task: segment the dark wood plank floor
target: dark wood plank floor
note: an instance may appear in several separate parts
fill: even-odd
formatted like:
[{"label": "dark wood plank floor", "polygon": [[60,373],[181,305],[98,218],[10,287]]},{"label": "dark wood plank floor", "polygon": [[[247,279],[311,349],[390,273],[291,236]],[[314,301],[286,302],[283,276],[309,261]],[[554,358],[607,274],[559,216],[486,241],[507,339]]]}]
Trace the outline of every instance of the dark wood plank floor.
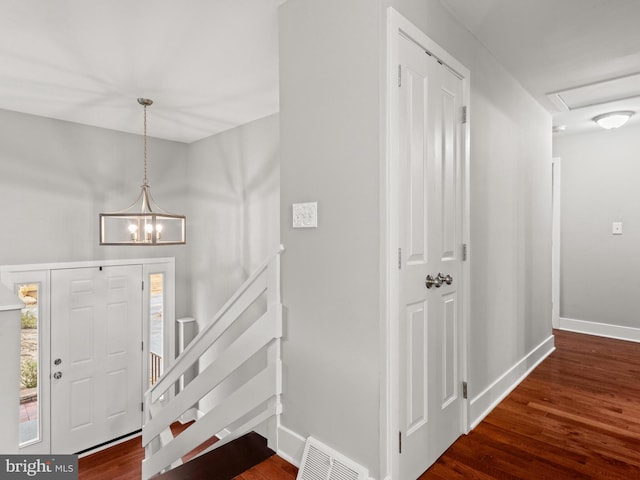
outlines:
[{"label": "dark wood plank floor", "polygon": [[[477,427],[468,435],[460,438],[419,480],[487,479],[560,480],[570,479],[623,480],[640,479],[640,344],[556,331],[556,350]],[[80,480],[136,480],[140,478],[140,463],[144,455],[140,446],[133,445],[140,453],[127,452],[125,447],[106,453],[100,468],[87,471],[85,458],[80,460]],[[296,480],[297,470],[279,457],[274,456],[239,476],[235,480]]]},{"label": "dark wood plank floor", "polygon": [[495,409],[470,434],[459,439],[420,479],[524,479],[529,480],[600,479],[605,480],[640,479],[640,344],[559,331],[555,331],[557,350],[533,372]]},{"label": "dark wood plank floor", "polygon": [[[140,480],[142,472],[141,462],[145,458],[140,436],[96,453],[79,459],[78,465],[79,473],[79,480]],[[217,439],[214,437],[182,457],[183,462],[187,462],[194,456],[214,443]],[[174,436],[178,435],[193,423],[180,424],[176,422],[170,426]]]}]

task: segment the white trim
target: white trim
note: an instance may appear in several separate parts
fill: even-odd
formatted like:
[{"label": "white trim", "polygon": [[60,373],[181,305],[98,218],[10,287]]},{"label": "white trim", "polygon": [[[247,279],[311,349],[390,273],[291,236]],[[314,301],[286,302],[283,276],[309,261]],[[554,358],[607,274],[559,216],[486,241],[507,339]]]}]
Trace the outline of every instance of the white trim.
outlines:
[{"label": "white trim", "polygon": [[559,328],[560,310],[560,264],[561,242],[561,160],[558,156],[552,159],[552,177],[553,181],[552,186],[552,328]]},{"label": "white trim", "polygon": [[128,259],[114,260],[98,260],[67,262],[62,262],[35,264],[15,265],[6,265],[0,266],[0,273],[6,272],[27,271],[55,270],[77,268],[87,268],[103,266],[114,266],[139,265],[165,263],[171,263],[175,264],[175,257],[164,257],[162,258]]},{"label": "white trim", "polygon": [[596,322],[559,317],[559,329],[579,333],[604,337],[635,342],[640,342],[640,328],[607,324]]},{"label": "white trim", "polygon": [[300,468],[304,450],[306,439],[300,435],[284,426],[280,425],[278,427],[278,448],[276,453],[285,460],[298,468]]},{"label": "white trim", "polygon": [[[467,107],[467,123],[463,126],[462,153],[463,176],[462,181],[463,210],[462,243],[470,247],[470,148],[470,71],[397,11],[389,6],[387,13],[386,52],[386,67],[381,76],[384,87],[381,102],[382,115],[381,124],[381,146],[384,153],[381,166],[381,268],[381,334],[380,415],[380,476],[384,478],[397,478],[399,474],[398,436],[399,426],[398,410],[399,384],[398,374],[400,360],[397,317],[398,305],[397,287],[399,283],[399,275],[396,267],[398,254],[397,175],[393,160],[398,150],[397,139],[398,71],[399,35],[407,37],[438,58],[463,80],[462,105]],[[462,265],[461,298],[461,380],[469,381],[469,364],[468,348],[469,342],[470,254]],[[469,430],[469,401],[462,401],[461,434]]]},{"label": "white trim", "polygon": [[545,359],[555,350],[554,337],[552,334],[516,364],[512,367],[470,402],[470,412],[471,428],[475,428],[485,417]]}]

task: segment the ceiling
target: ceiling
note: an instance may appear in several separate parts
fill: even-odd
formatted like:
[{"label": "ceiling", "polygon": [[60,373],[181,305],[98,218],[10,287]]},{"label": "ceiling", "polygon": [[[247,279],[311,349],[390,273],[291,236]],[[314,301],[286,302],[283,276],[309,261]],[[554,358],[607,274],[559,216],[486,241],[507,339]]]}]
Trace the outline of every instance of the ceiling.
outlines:
[{"label": "ceiling", "polygon": [[[58,0],[0,0],[0,108],[134,133],[142,132],[142,109],[135,100],[140,96],[155,100],[149,111],[149,135],[188,143],[268,115],[278,111],[278,55],[277,8],[284,0]],[[597,128],[590,118],[609,110],[633,110],[639,112],[631,121],[640,124],[640,84],[631,76],[640,73],[640,0],[440,0],[493,54],[504,67],[554,116],[554,125],[567,125],[566,134]],[[607,90],[607,103],[562,111],[552,93],[566,91],[588,105],[593,92]],[[594,88],[574,89],[629,76],[629,80]],[[617,84],[625,84],[624,100],[615,101]]]},{"label": "ceiling", "polygon": [[[442,4],[484,44],[504,67],[550,112],[554,114],[554,125],[566,125],[565,134],[599,129],[591,119],[596,115],[615,110],[632,110],[638,112],[629,122],[640,124],[640,82],[606,82],[640,73],[640,0],[442,0]],[[597,87],[586,88],[570,93],[580,94],[581,102],[575,105],[595,105],[566,110],[553,103],[548,94],[593,85]]]},{"label": "ceiling", "polygon": [[278,111],[278,51],[277,8],[284,0],[16,0],[0,0],[0,108],[133,133],[142,133],[142,108],[135,100],[145,96],[155,101],[148,111],[148,135],[183,142],[191,142]]}]

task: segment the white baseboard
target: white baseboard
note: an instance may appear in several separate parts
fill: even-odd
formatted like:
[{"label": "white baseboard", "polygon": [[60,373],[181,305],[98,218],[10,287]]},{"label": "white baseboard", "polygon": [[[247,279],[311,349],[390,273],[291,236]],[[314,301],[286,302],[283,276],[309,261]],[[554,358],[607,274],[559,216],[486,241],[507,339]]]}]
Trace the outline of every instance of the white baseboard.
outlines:
[{"label": "white baseboard", "polygon": [[640,328],[606,324],[595,322],[573,319],[560,317],[559,322],[559,328],[563,330],[592,335],[636,342],[640,342]]},{"label": "white baseboard", "polygon": [[302,460],[306,439],[295,432],[279,424],[278,429],[278,450],[276,453],[282,458],[288,462],[299,468]]},{"label": "white baseboard", "polygon": [[555,350],[554,341],[554,336],[551,335],[516,364],[512,367],[482,392],[470,401],[469,409],[470,429],[475,428],[519,383],[526,378],[533,369]]}]

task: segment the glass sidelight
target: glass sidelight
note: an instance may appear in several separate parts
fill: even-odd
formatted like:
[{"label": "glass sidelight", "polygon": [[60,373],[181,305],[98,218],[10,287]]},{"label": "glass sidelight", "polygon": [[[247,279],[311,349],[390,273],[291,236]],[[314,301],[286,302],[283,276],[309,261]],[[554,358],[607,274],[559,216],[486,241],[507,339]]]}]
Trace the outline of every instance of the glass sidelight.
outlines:
[{"label": "glass sidelight", "polygon": [[21,310],[21,321],[20,400],[20,410],[19,441],[21,446],[40,440],[41,399],[40,390],[40,338],[39,334],[41,317],[39,304],[40,288],[39,283],[22,283],[15,286],[20,299],[25,303],[25,307]]},{"label": "glass sidelight", "polygon": [[164,348],[164,318],[165,300],[164,273],[153,273],[149,275],[150,290],[149,297],[149,346],[149,386],[154,385],[163,372],[164,367],[163,363],[163,359],[165,355]]}]

